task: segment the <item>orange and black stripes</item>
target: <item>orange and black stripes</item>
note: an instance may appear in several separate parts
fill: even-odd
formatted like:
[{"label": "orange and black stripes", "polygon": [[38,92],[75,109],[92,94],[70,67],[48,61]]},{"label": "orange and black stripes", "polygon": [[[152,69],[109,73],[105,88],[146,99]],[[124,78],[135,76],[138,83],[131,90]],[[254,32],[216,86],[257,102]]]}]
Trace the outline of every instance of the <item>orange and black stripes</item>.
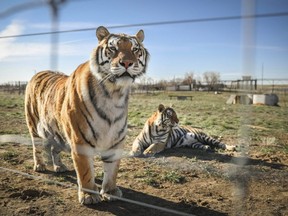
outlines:
[{"label": "orange and black stripes", "polygon": [[[84,195],[86,192],[81,191],[82,187],[95,190],[93,167],[93,157],[96,152],[100,152],[104,163],[105,171],[102,189],[105,193],[109,191],[116,191],[116,177],[119,166],[119,157],[116,157],[118,151],[122,151],[127,131],[128,101],[131,86],[135,78],[145,73],[149,54],[142,44],[145,33],[141,30],[134,36],[122,34],[112,34],[104,27],[99,27],[96,32],[99,44],[92,52],[88,61],[78,66],[70,76],[50,71],[43,71],[35,75],[27,85],[25,103],[25,111],[28,128],[32,138],[40,137],[49,142],[55,171],[66,171],[65,166],[60,162],[59,151],[67,148],[66,144],[69,143],[80,189],[78,194],[80,203],[91,204],[101,199]],[[45,171],[45,165],[40,161],[37,146],[33,141],[34,157],[34,171]],[[61,148],[56,149],[56,145]]]},{"label": "orange and black stripes", "polygon": [[178,120],[176,112],[171,108],[166,108],[161,104],[160,104],[157,111],[147,120],[145,124],[143,129],[134,141],[133,143],[132,152],[134,151],[135,155],[142,153],[153,144],[165,144],[165,148],[184,147],[200,149],[204,150],[218,148],[226,150],[226,144],[220,142],[220,141],[213,138],[209,136],[200,129],[187,126],[179,126],[178,124],[179,120]]}]

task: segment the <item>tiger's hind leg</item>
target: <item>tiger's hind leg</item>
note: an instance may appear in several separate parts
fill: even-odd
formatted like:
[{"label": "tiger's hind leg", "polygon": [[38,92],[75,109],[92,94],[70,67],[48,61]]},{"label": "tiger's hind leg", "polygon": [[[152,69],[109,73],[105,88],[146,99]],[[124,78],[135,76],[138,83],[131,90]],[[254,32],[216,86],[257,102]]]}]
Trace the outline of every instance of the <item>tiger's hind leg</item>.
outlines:
[{"label": "tiger's hind leg", "polygon": [[55,146],[55,141],[52,139],[45,139],[38,137],[32,137],[33,151],[34,167],[34,171],[41,172],[47,171],[46,170],[46,164],[43,158],[43,155],[47,161],[47,164],[53,164],[54,170],[56,172],[64,172],[68,170],[66,166],[62,163],[60,156],[61,149],[57,147],[57,143]]},{"label": "tiger's hind leg", "polygon": [[204,134],[197,134],[197,140],[198,140],[202,143],[206,145],[208,145],[212,148],[210,149],[219,149],[231,151],[236,151],[236,146],[230,145],[230,146],[225,144],[220,141],[209,136],[203,133]]},{"label": "tiger's hind leg", "polygon": [[198,141],[198,136],[194,133],[188,132],[182,137],[180,138],[175,147],[188,147],[194,149],[198,149],[202,150],[207,151],[207,152],[212,151],[211,147],[205,143],[204,143],[199,140]]},{"label": "tiger's hind leg", "polygon": [[32,136],[33,153],[34,165],[34,171],[41,172],[47,171],[46,170],[46,166],[43,159],[42,154],[44,146],[43,143],[43,139],[39,137]]},{"label": "tiger's hind leg", "polygon": [[51,147],[51,153],[53,165],[54,171],[59,173],[60,172],[64,172],[68,170],[68,168],[62,163],[61,159],[60,154],[62,150],[56,145],[58,145],[55,141]]}]

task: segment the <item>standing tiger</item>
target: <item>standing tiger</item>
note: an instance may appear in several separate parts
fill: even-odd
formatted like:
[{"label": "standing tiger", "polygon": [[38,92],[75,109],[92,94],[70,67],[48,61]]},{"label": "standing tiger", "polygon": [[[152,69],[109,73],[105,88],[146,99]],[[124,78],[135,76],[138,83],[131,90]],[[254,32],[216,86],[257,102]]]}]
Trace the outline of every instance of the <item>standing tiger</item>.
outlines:
[{"label": "standing tiger", "polygon": [[[149,54],[142,44],[144,37],[144,33],[142,29],[134,36],[123,34],[110,34],[106,27],[101,26],[96,29],[96,35],[98,39],[98,45],[91,53],[90,60],[80,65],[70,76],[50,71],[43,71],[35,75],[27,85],[25,103],[25,111],[26,119],[33,145],[34,170],[41,172],[46,169],[41,153],[43,149],[49,150],[55,172],[63,172],[68,170],[61,161],[59,154],[62,150],[70,150],[77,175],[79,189],[78,196],[80,204],[94,204],[102,200],[111,200],[110,194],[122,197],[122,192],[116,185],[116,179],[127,129],[128,98],[131,86],[135,78],[145,73]],[[104,176],[100,196],[84,190],[98,190],[94,180],[94,174],[93,159],[96,153],[100,155],[103,162]]]},{"label": "standing tiger", "polygon": [[176,113],[173,108],[169,107],[165,108],[164,105],[160,104],[157,111],[147,120],[145,124],[143,129],[133,142],[132,149],[130,153],[133,156],[138,156],[142,154],[149,156],[153,155],[162,151],[165,149],[169,148],[186,147],[205,150],[208,150],[216,148],[227,150],[234,151],[236,147],[234,146],[229,146],[209,136],[199,129],[186,126],[178,126],[179,121]]}]

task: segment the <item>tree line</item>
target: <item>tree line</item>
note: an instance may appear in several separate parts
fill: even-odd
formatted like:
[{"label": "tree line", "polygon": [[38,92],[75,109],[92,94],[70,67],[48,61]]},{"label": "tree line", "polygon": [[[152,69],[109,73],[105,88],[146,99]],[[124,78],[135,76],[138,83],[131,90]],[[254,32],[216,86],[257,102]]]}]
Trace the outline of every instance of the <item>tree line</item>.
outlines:
[{"label": "tree line", "polygon": [[165,90],[170,87],[184,86],[188,86],[188,90],[197,90],[202,89],[210,91],[217,90],[218,90],[221,85],[222,87],[222,84],[220,84],[220,72],[208,71],[203,73],[202,78],[200,80],[198,76],[196,79],[193,72],[188,72],[181,78],[177,77],[169,80],[162,80],[156,81],[149,77],[144,77],[140,78],[140,83],[138,84],[138,88],[143,89],[143,90],[149,88],[154,88],[154,90]]}]

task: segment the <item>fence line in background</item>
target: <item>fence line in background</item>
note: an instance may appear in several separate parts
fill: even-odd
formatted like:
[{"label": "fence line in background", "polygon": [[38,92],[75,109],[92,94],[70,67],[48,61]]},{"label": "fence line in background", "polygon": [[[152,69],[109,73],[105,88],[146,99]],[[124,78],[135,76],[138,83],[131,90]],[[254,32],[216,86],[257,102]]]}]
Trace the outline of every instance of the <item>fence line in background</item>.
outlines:
[{"label": "fence line in background", "polygon": [[24,94],[25,92],[26,87],[28,82],[26,81],[13,81],[15,82],[10,82],[0,85],[0,91],[5,92],[11,94],[16,94],[16,93],[20,95],[20,94]]}]

